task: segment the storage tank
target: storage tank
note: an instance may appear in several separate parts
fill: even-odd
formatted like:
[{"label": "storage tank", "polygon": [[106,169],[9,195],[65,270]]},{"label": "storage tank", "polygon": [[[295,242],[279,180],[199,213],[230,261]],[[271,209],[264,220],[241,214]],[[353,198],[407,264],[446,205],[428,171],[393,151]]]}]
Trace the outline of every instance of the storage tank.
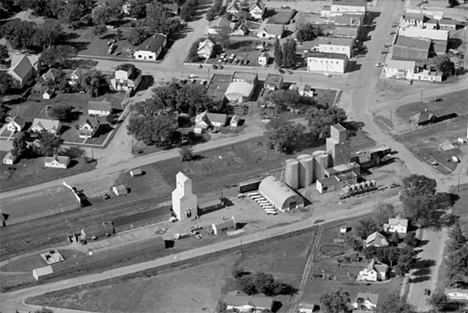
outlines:
[{"label": "storage tank", "polygon": [[324,171],[327,167],[328,169],[329,160],[329,156],[327,152],[322,150],[317,150],[319,151],[314,151],[312,155],[314,158],[314,165],[313,169],[314,177],[314,181],[320,179],[324,178]]},{"label": "storage tank", "polygon": [[303,154],[298,156],[297,159],[299,163],[299,188],[303,188],[308,186],[312,183],[313,179],[313,160],[312,156],[307,154]]},{"label": "storage tank", "polygon": [[294,190],[298,189],[299,183],[299,162],[295,159],[289,159],[285,161],[284,166],[284,174],[285,172],[284,178],[284,182]]}]

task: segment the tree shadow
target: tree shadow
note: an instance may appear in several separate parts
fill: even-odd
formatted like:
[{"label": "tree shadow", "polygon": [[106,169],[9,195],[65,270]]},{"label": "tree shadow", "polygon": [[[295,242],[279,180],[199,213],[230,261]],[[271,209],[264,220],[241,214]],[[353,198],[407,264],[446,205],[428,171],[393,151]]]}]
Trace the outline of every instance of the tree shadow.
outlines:
[{"label": "tree shadow", "polygon": [[142,80],[136,91],[139,91],[146,90],[153,86],[154,82],[154,77],[151,75],[143,75],[142,78]]},{"label": "tree shadow", "polygon": [[362,65],[357,63],[356,61],[349,61],[347,65],[346,72],[347,73],[356,72],[354,71],[359,71],[361,69]]},{"label": "tree shadow", "polygon": [[431,267],[435,266],[436,262],[434,260],[428,259],[423,259],[425,260],[420,260],[416,261],[415,266],[414,264],[415,272],[411,275],[418,276],[414,278],[411,278],[410,282],[413,283],[417,283],[426,281],[430,280],[431,276],[431,271],[432,273]]}]

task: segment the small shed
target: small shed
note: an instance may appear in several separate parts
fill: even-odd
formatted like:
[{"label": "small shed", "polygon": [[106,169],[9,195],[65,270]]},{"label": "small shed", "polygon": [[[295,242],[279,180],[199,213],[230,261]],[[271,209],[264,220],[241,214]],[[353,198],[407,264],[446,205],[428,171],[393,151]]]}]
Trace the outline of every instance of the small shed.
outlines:
[{"label": "small shed", "polygon": [[230,126],[233,127],[238,127],[240,122],[240,120],[241,120],[239,115],[235,115],[231,118],[230,122]]},{"label": "small shed", "polygon": [[135,170],[131,170],[130,173],[130,174],[132,177],[141,176],[143,175],[143,171],[140,169],[133,169]]},{"label": "small shed", "polygon": [[113,186],[112,191],[116,196],[126,196],[128,193],[128,189],[125,185],[121,184],[122,185]]},{"label": "small shed", "polygon": [[35,269],[32,272],[33,277],[38,281],[46,276],[53,274],[53,270],[51,265]]},{"label": "small shed", "polygon": [[212,229],[214,234],[217,235],[222,232],[228,232],[226,231],[236,230],[237,225],[235,219],[233,215],[232,217],[228,219],[218,223],[213,223],[212,225]]},{"label": "small shed", "polygon": [[43,93],[42,98],[46,100],[50,100],[53,97],[54,93],[54,89],[48,89]]},{"label": "small shed", "polygon": [[320,311],[319,306],[315,304],[303,303],[299,303],[298,308],[298,313],[311,313]]},{"label": "small shed", "polygon": [[340,233],[345,234],[349,231],[349,227],[346,225],[344,225],[340,227]]},{"label": "small shed", "polygon": [[4,156],[3,160],[3,164],[9,165],[13,165],[15,162],[17,158],[17,156],[15,156],[10,152],[9,152]]}]

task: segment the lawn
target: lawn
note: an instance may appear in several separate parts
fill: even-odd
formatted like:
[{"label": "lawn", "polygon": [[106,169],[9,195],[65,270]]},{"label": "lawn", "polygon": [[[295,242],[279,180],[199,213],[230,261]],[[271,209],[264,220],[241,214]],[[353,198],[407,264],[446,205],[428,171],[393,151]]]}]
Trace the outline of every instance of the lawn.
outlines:
[{"label": "lawn", "polygon": [[[226,62],[219,62],[219,56],[215,56],[210,59],[206,62],[208,67],[212,64],[221,64],[224,66],[236,66],[236,71],[241,71],[244,66],[252,67],[250,66],[259,66],[258,61],[258,57],[261,53],[261,51],[254,48],[260,44],[262,40],[253,40],[244,38],[240,38],[232,37],[230,41],[229,47],[223,51],[228,57],[233,54],[234,54],[237,59],[242,60],[248,60],[248,64],[241,65],[230,62],[226,58]],[[235,59],[231,59],[232,62]],[[250,71],[247,68],[246,71]]]}]

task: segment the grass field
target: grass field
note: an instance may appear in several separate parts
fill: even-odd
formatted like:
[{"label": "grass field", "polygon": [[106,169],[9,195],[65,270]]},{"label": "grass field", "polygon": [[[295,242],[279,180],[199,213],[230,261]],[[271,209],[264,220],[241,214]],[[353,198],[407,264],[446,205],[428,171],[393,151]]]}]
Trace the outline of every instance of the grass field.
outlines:
[{"label": "grass field", "polygon": [[[396,110],[396,114],[404,121],[407,121],[418,113],[426,109],[436,114],[439,112],[450,113],[456,113],[457,117],[448,120],[425,126],[416,127],[416,126],[411,127],[412,131],[406,132],[394,137],[398,140],[404,143],[407,148],[416,156],[422,160],[429,163],[434,160],[440,164],[436,167],[440,172],[448,174],[457,167],[457,163],[451,162],[450,159],[453,155],[459,158],[468,153],[468,149],[465,144],[460,146],[456,144],[458,138],[466,138],[466,121],[468,114],[466,107],[466,100],[468,96],[468,90],[464,90],[458,92],[445,95],[436,98],[429,102],[425,103],[418,102],[401,106]],[[445,151],[441,151],[438,145],[447,140],[452,143],[455,143],[456,149]]]}]

